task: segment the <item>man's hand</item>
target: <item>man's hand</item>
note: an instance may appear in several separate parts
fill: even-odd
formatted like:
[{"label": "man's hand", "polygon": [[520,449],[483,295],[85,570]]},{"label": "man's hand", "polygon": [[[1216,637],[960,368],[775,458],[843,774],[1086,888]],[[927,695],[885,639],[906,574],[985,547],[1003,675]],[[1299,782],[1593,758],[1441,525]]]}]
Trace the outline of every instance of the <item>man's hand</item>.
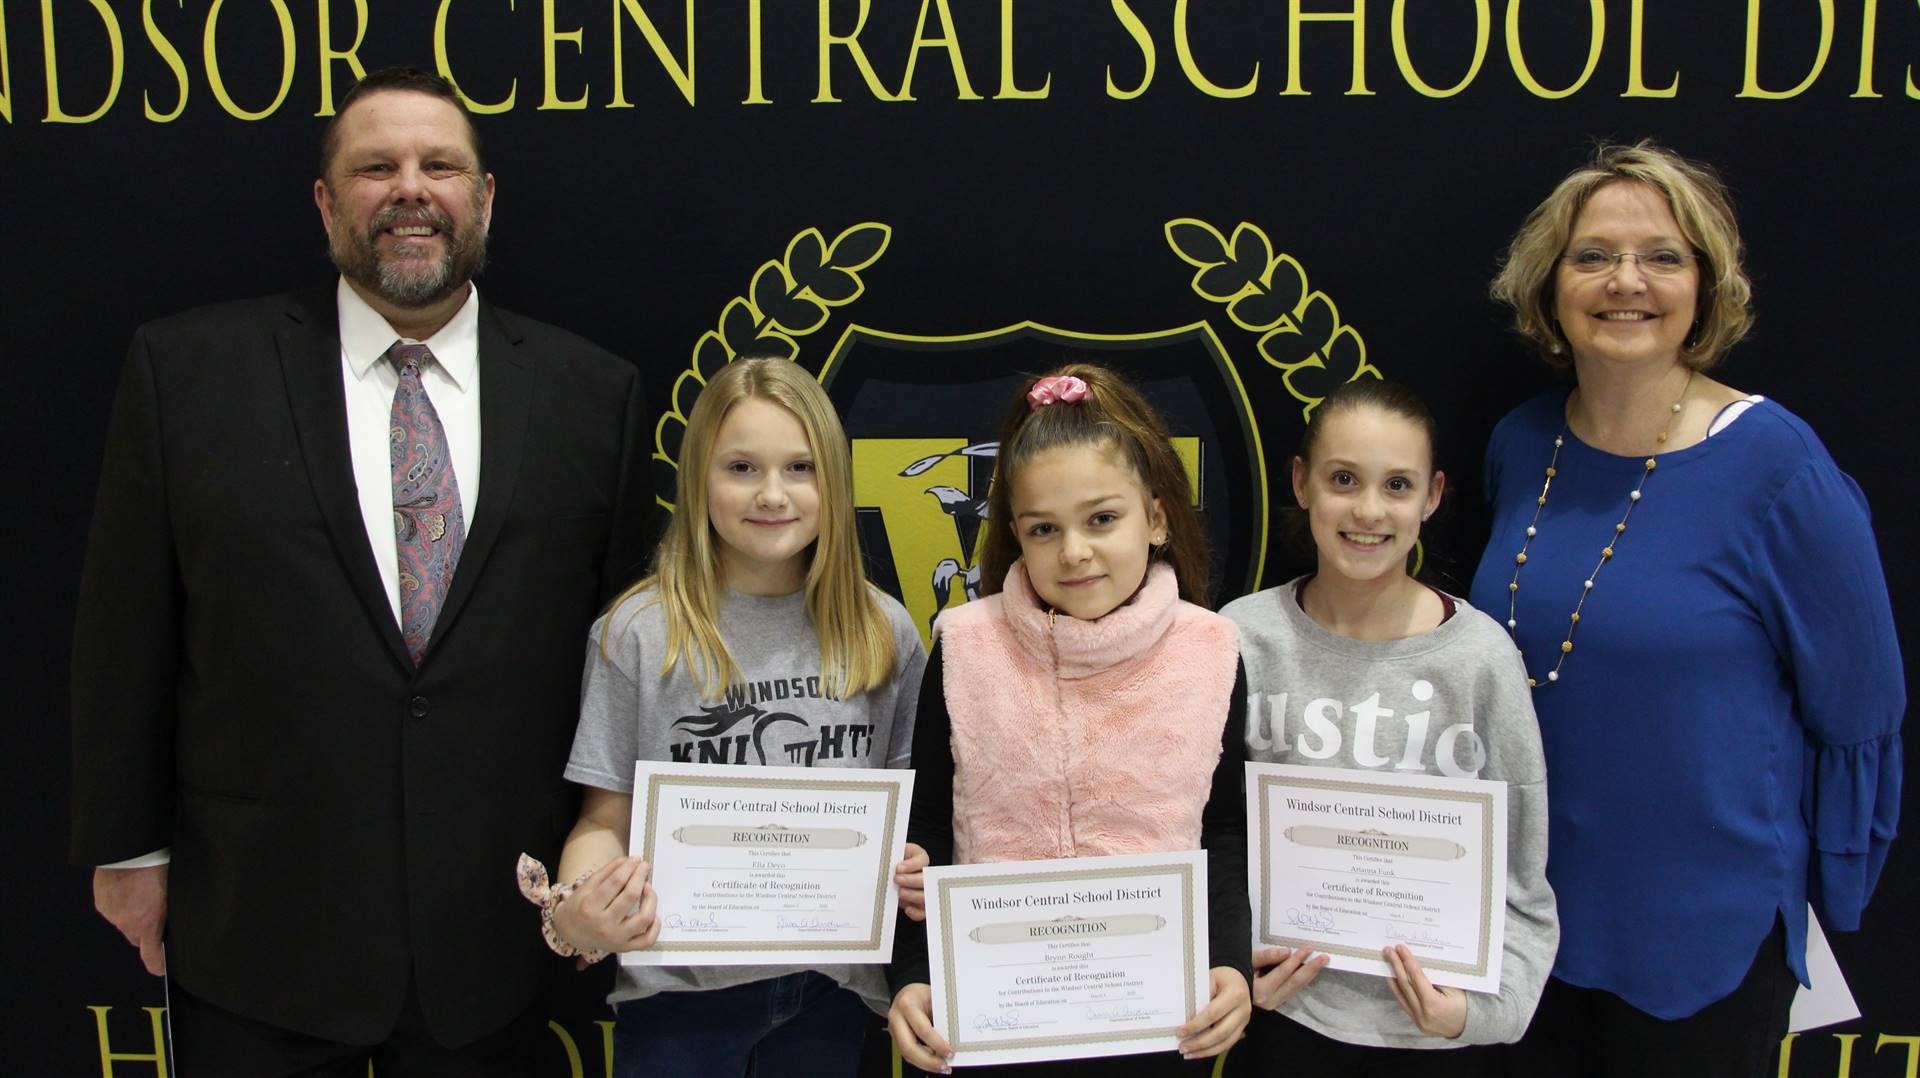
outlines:
[{"label": "man's hand", "polygon": [[146,971],[155,976],[165,975],[165,960],[162,942],[167,912],[167,864],[128,869],[96,868],[93,881],[94,900],[97,911],[138,949]]}]

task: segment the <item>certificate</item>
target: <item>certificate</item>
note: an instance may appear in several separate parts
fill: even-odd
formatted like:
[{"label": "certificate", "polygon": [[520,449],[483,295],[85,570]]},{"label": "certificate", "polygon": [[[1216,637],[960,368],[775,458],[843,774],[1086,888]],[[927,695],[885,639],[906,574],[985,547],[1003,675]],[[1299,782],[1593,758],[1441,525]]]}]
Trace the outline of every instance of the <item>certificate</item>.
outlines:
[{"label": "certificate", "polygon": [[934,1026],[953,1048],[955,1066],[1132,1054],[1176,1049],[1175,1030],[1208,1002],[1206,855],[1195,852],[937,867],[925,870]]},{"label": "certificate", "polygon": [[914,773],[908,770],[760,767],[643,762],[636,765],[630,852],[648,861],[662,929],[653,947],[620,955],[623,965],[695,965],[883,963],[890,959],[898,904],[892,869],[902,857]]},{"label": "certificate", "polygon": [[1256,947],[1310,947],[1329,956],[1331,968],[1391,977],[1382,953],[1388,945],[1405,944],[1435,984],[1496,993],[1500,977],[1506,902],[1506,786],[1502,782],[1252,762],[1247,767],[1249,887]]}]

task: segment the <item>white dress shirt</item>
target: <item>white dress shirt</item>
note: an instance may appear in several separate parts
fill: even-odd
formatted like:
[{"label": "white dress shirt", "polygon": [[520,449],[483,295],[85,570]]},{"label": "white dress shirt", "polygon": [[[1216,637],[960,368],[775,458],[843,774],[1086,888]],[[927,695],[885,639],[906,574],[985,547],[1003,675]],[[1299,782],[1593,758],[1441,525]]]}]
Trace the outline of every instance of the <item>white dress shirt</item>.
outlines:
[{"label": "white dress shirt", "polygon": [[[398,384],[398,371],[381,357],[397,340],[428,345],[435,361],[422,369],[422,382],[447,435],[464,518],[470,530],[476,505],[480,470],[480,394],[478,360],[478,294],[475,288],[449,322],[425,342],[402,337],[341,278],[336,289],[342,373],[352,468],[368,540],[397,624],[401,624],[396,537],[393,520],[390,438],[392,401]],[[170,847],[100,867],[122,869],[150,867],[170,862]]]}]

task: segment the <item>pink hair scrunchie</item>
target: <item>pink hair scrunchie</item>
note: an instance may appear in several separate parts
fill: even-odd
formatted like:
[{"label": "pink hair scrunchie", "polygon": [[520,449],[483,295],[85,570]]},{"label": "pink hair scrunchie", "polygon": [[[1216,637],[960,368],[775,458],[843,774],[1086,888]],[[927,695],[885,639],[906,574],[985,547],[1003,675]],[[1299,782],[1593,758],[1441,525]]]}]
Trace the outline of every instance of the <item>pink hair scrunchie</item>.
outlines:
[{"label": "pink hair scrunchie", "polygon": [[1076,403],[1087,398],[1090,393],[1088,385],[1078,377],[1070,375],[1044,377],[1035,382],[1026,395],[1030,411],[1058,402]]},{"label": "pink hair scrunchie", "polygon": [[542,934],[549,948],[562,957],[579,957],[581,968],[606,958],[609,952],[579,949],[562,938],[552,923],[553,913],[560,903],[591,876],[591,871],[583,873],[571,883],[549,886],[547,870],[540,861],[523,852],[516,862],[516,874],[520,893],[540,909]]}]

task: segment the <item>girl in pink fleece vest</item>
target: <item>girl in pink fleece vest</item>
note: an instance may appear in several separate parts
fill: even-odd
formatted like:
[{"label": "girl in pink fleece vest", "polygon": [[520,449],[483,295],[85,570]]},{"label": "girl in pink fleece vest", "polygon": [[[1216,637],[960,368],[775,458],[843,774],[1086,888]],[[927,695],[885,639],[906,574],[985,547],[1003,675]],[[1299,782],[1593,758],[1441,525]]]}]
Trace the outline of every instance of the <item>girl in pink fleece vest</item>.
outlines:
[{"label": "girl in pink fleece vest", "polygon": [[[1211,1001],[1179,1029],[1183,1062],[1156,1054],[994,1068],[994,1073],[1203,1074],[1242,1035],[1250,1014],[1243,780],[1245,691],[1233,624],[1200,606],[1208,586],[1206,545],[1186,474],[1161,419],[1134,388],[1105,368],[1075,364],[1031,384],[1013,407],[1003,429],[981,553],[983,598],[942,614],[921,692],[914,752],[917,775],[908,836],[938,865],[1207,849]],[[946,1072],[950,1046],[933,1028],[924,925],[904,920],[896,931],[890,1029],[904,1061],[927,1070]],[[920,893],[917,873],[901,881],[906,896]]]}]

